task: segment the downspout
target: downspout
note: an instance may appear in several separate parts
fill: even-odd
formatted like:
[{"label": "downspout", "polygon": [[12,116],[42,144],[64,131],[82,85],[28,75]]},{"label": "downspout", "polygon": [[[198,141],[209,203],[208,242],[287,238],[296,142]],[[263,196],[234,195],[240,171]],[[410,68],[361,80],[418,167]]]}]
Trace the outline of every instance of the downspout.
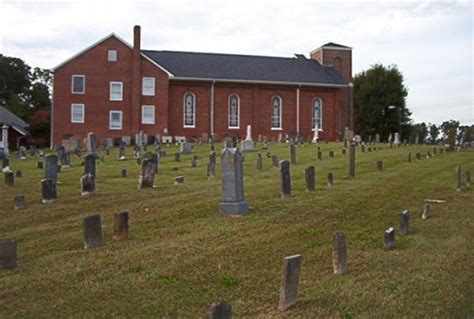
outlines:
[{"label": "downspout", "polygon": [[215,82],[217,81],[213,80],[211,86],[211,95],[210,116],[210,128],[211,138],[214,134],[214,96]]},{"label": "downspout", "polygon": [[54,125],[54,97],[51,104],[50,125],[50,148],[52,151],[53,147],[53,143]]},{"label": "downspout", "polygon": [[299,84],[296,91],[296,126],[297,134],[299,134],[300,130],[300,90],[301,84]]}]

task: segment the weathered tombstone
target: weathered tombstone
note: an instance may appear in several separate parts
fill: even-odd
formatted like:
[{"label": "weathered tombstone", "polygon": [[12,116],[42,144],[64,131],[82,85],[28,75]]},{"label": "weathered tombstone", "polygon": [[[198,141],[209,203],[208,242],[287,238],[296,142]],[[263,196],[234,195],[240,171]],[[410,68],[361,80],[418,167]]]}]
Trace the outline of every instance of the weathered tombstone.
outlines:
[{"label": "weathered tombstone", "polygon": [[19,159],[22,160],[26,160],[26,148],[24,146],[20,146],[18,151],[19,155]]},{"label": "weathered tombstone", "polygon": [[5,172],[10,170],[9,163],[9,158],[5,155],[2,159],[2,172]]},{"label": "weathered tombstone", "polygon": [[431,214],[431,209],[429,204],[425,204],[424,207],[422,215],[422,219],[425,220],[429,218]]},{"label": "weathered tombstone", "polygon": [[215,176],[215,169],[216,165],[211,163],[210,161],[207,165],[207,178],[209,179],[213,179]]},{"label": "weathered tombstone", "polygon": [[385,248],[388,249],[392,249],[395,245],[395,233],[394,228],[390,227],[385,231],[384,244]]},{"label": "weathered tombstone", "polygon": [[355,179],[355,171],[356,155],[355,144],[353,143],[352,142],[349,148],[349,177],[353,179],[354,177]]},{"label": "weathered tombstone", "polygon": [[294,143],[291,143],[290,146],[290,154],[291,164],[294,165],[296,164],[296,148]]},{"label": "weathered tombstone", "polygon": [[333,150],[329,150],[329,156],[330,158],[334,158],[334,151]]},{"label": "weathered tombstone", "polygon": [[41,179],[42,191],[42,203],[50,203],[54,201],[57,197],[56,184],[53,179],[47,178],[42,180]]},{"label": "weathered tombstone", "polygon": [[66,152],[65,147],[62,145],[57,145],[56,150],[56,152],[60,163],[63,167],[65,165],[66,159],[65,160]]},{"label": "weathered tombstone", "polygon": [[84,248],[87,249],[92,248],[103,245],[102,232],[101,217],[98,213],[97,215],[93,215],[85,217],[83,222],[84,238]]},{"label": "weathered tombstone", "polygon": [[134,145],[133,150],[133,155],[135,159],[141,158],[141,147],[138,145]]},{"label": "weathered tombstone", "polygon": [[37,146],[33,144],[31,145],[29,145],[30,155],[32,156],[36,156]]},{"label": "weathered tombstone", "polygon": [[128,171],[127,169],[123,169],[122,168],[121,173],[122,178],[124,178],[128,177]]},{"label": "weathered tombstone", "polygon": [[81,188],[81,195],[84,196],[90,196],[94,194],[95,192],[95,178],[92,174],[88,173],[88,174],[83,175],[80,180]]},{"label": "weathered tombstone", "polygon": [[184,176],[177,176],[175,177],[174,178],[174,185],[178,185],[183,184],[185,180]]},{"label": "weathered tombstone", "polygon": [[6,172],[4,172],[4,181],[7,186],[14,186],[14,182],[15,178],[14,172],[10,171]]},{"label": "weathered tombstone", "polygon": [[411,164],[412,160],[412,153],[410,153],[412,152],[408,153],[408,162],[410,162]]},{"label": "weathered tombstone", "polygon": [[139,189],[148,188],[154,188],[154,180],[156,169],[156,164],[154,163],[150,160],[144,160],[142,164],[142,171],[140,176],[139,177]]},{"label": "weathered tombstone", "polygon": [[276,155],[272,155],[272,164],[274,168],[279,168],[279,163],[278,156]]},{"label": "weathered tombstone", "polygon": [[383,171],[383,160],[378,160],[377,163],[377,170],[379,171]]},{"label": "weathered tombstone", "polygon": [[119,148],[119,161],[123,161],[126,160],[126,144],[123,142],[121,142]]},{"label": "weathered tombstone", "polygon": [[305,181],[306,189],[309,191],[315,191],[315,167],[312,165],[310,165],[305,168]]},{"label": "weathered tombstone", "polygon": [[180,153],[175,153],[175,162],[180,162]]},{"label": "weathered tombstone", "polygon": [[129,213],[127,212],[122,212],[120,213],[115,213],[114,216],[114,229],[113,240],[118,241],[127,240],[128,238],[129,224]]},{"label": "weathered tombstone", "polygon": [[361,152],[364,153],[365,151],[365,145],[361,145]]},{"label": "weathered tombstone", "polygon": [[25,195],[18,195],[14,197],[14,206],[15,210],[25,209]]},{"label": "weathered tombstone", "polygon": [[210,147],[210,151],[213,152],[215,151],[215,146],[214,142],[211,142]]},{"label": "weathered tombstone", "polygon": [[220,300],[220,301],[213,303],[210,308],[207,314],[206,319],[232,319],[232,309],[231,305],[223,300]]},{"label": "weathered tombstone", "polygon": [[400,231],[403,236],[408,235],[409,231],[409,211],[407,210],[405,210],[401,213],[400,218],[401,216]]},{"label": "weathered tombstone", "polygon": [[46,161],[45,176],[46,179],[50,179],[55,183],[57,182],[58,172],[58,160],[57,155],[53,154],[46,156],[45,163]]},{"label": "weathered tombstone", "polygon": [[329,188],[333,188],[334,184],[334,177],[332,172],[329,172],[327,175],[327,185]]},{"label": "weathered tombstone", "polygon": [[343,148],[342,151],[342,155],[346,155],[346,148]]},{"label": "weathered tombstone", "polygon": [[216,164],[216,155],[215,151],[211,151],[209,157],[209,163],[215,166]]},{"label": "weathered tombstone", "polygon": [[180,144],[180,153],[183,154],[190,154],[192,153],[193,145],[191,143],[187,142],[184,142]]},{"label": "weathered tombstone", "polygon": [[323,158],[323,156],[322,151],[318,151],[317,154],[317,156],[318,160],[322,160]]},{"label": "weathered tombstone", "polygon": [[95,154],[87,154],[84,158],[84,174],[90,174],[95,177],[96,177],[96,158]]},{"label": "weathered tombstone", "polygon": [[462,180],[461,165],[458,165],[456,168],[456,191],[461,191],[462,189]]},{"label": "weathered tombstone", "polygon": [[193,155],[192,158],[191,163],[191,167],[196,167],[197,165],[197,155]]},{"label": "weathered tombstone", "polygon": [[280,162],[280,185],[281,195],[283,198],[287,198],[291,197],[291,181],[290,168],[290,164],[287,160],[283,160],[281,161]]},{"label": "weathered tombstone", "polygon": [[375,143],[379,144],[380,142],[380,134],[377,133],[375,136]]},{"label": "weathered tombstone", "polygon": [[87,153],[93,155],[97,154],[96,153],[96,137],[94,133],[93,132],[89,132],[87,135]]},{"label": "weathered tombstone", "polygon": [[394,135],[394,141],[393,143],[397,145],[401,144],[400,143],[400,135],[397,131]]},{"label": "weathered tombstone", "polygon": [[299,277],[302,261],[302,255],[292,255],[284,258],[282,268],[282,273],[280,290],[278,310],[284,311],[295,305],[297,301],[297,294],[299,281]]},{"label": "weathered tombstone", "polygon": [[15,175],[15,177],[20,178],[22,177],[22,171],[20,170],[16,170]]},{"label": "weathered tombstone", "polygon": [[263,159],[261,153],[259,153],[257,154],[256,165],[256,169],[258,170],[262,170],[263,168]]},{"label": "weathered tombstone", "polygon": [[3,240],[5,241],[0,241],[0,269],[11,269],[16,267],[17,265],[17,250],[18,246],[16,240]]},{"label": "weathered tombstone", "polygon": [[242,155],[238,149],[225,148],[221,156],[222,176],[222,188],[223,202],[220,203],[219,208],[219,212],[223,214],[234,215],[239,215],[248,213],[249,209],[248,205],[244,198],[243,170],[242,163]]},{"label": "weathered tombstone", "polygon": [[335,232],[333,235],[333,270],[334,274],[342,274],[347,273],[348,269],[347,264],[347,257],[346,238],[345,234],[341,232]]}]

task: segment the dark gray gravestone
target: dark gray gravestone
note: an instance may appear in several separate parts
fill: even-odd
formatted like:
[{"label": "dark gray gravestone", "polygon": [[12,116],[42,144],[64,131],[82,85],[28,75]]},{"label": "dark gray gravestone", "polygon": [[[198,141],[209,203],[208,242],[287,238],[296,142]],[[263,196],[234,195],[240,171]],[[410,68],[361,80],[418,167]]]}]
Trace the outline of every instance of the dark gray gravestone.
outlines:
[{"label": "dark gray gravestone", "polygon": [[388,249],[392,249],[395,245],[395,233],[393,228],[391,227],[385,231],[384,244],[385,248]]},{"label": "dark gray gravestone", "polygon": [[263,159],[261,153],[259,153],[257,154],[256,165],[256,169],[258,170],[262,170],[263,168]]},{"label": "dark gray gravestone", "polygon": [[290,144],[290,156],[291,164],[294,165],[296,164],[296,148],[295,144],[291,143],[293,144]]},{"label": "dark gray gravestone", "polygon": [[193,147],[194,146],[190,143],[188,142],[184,142],[180,144],[180,153],[183,154],[191,154]]},{"label": "dark gray gravestone", "polygon": [[122,168],[121,173],[122,178],[126,178],[128,175],[128,171],[127,169],[123,169]]},{"label": "dark gray gravestone", "polygon": [[342,274],[347,273],[348,269],[347,264],[347,257],[346,238],[345,234],[341,232],[335,232],[333,235],[333,268],[334,274]]},{"label": "dark gray gravestone", "polygon": [[180,162],[180,153],[175,153],[175,162]]},{"label": "dark gray gravestone", "polygon": [[21,170],[17,170],[15,173],[15,177],[20,178],[22,177],[22,171]]},{"label": "dark gray gravestone", "polygon": [[65,160],[66,154],[66,150],[64,146],[62,145],[57,145],[56,150],[59,161],[62,166],[65,166],[66,158]]},{"label": "dark gray gravestone", "polygon": [[412,152],[408,153],[408,162],[412,162],[412,153],[410,153]]},{"label": "dark gray gravestone", "polygon": [[232,309],[231,305],[226,302],[222,300],[212,304],[207,314],[206,318],[209,319],[232,319]]},{"label": "dark gray gravestone", "polygon": [[327,185],[329,188],[333,188],[334,184],[334,177],[332,172],[329,172],[327,175]]},{"label": "dark gray gravestone", "polygon": [[279,168],[279,162],[278,157],[277,155],[273,155],[271,156],[272,160],[272,164],[274,168]]},{"label": "dark gray gravestone", "polygon": [[90,174],[95,177],[96,177],[96,155],[92,154],[87,154],[84,158],[84,174]]},{"label": "dark gray gravestone", "polygon": [[41,179],[42,191],[42,202],[45,203],[50,203],[54,201],[57,197],[56,187],[56,183],[51,179],[43,179],[42,181]]},{"label": "dark gray gravestone", "polygon": [[55,183],[57,182],[58,174],[58,160],[57,155],[53,154],[49,154],[51,155],[46,156],[45,160],[46,164],[45,173],[45,179],[50,179]]},{"label": "dark gray gravestone", "polygon": [[174,185],[176,185],[183,184],[185,180],[184,177],[185,176],[176,176],[174,179]]},{"label": "dark gray gravestone", "polygon": [[329,156],[330,158],[334,158],[334,151],[333,150],[329,150]]},{"label": "dark gray gravestone", "polygon": [[156,164],[154,163],[150,160],[144,160],[142,166],[142,171],[140,176],[139,177],[139,189],[148,188],[153,188],[154,186],[154,180],[156,169]]},{"label": "dark gray gravestone", "polygon": [[283,198],[287,198],[291,197],[291,181],[290,168],[290,164],[287,160],[283,160],[281,161],[280,162],[280,187],[281,195]]},{"label": "dark gray gravestone", "polygon": [[425,204],[424,207],[422,215],[422,219],[425,220],[429,218],[431,214],[431,209],[429,204]]},{"label": "dark gray gravestone", "polygon": [[410,211],[406,210],[402,212],[400,216],[401,217],[400,230],[401,234],[405,236],[406,235],[408,235],[409,231],[409,212]]},{"label": "dark gray gravestone", "polygon": [[234,215],[240,215],[248,213],[249,207],[244,197],[243,171],[242,160],[242,155],[238,149],[225,148],[221,156],[222,176],[222,190],[223,202],[220,203],[219,208],[219,212],[223,214]]},{"label": "dark gray gravestone", "polygon": [[18,246],[16,240],[6,240],[4,241],[0,241],[0,269],[11,269],[16,267],[17,265],[17,248]]},{"label": "dark gray gravestone", "polygon": [[311,165],[310,165],[305,168],[305,181],[306,189],[309,191],[315,191],[315,167]]},{"label": "dark gray gravestone", "polygon": [[378,160],[377,163],[377,170],[379,171],[383,171],[383,162],[382,160]]},{"label": "dark gray gravestone", "polygon": [[215,166],[216,164],[216,153],[213,151],[211,151],[209,157],[209,163]]},{"label": "dark gray gravestone", "polygon": [[37,147],[38,146],[31,144],[33,145],[29,145],[30,154],[31,156],[35,156],[36,155]]},{"label": "dark gray gravestone", "polygon": [[346,150],[344,147],[342,150],[342,155],[346,155]]},{"label": "dark gray gravestone", "polygon": [[207,165],[207,178],[209,179],[213,179],[215,176],[215,164],[209,163]]},{"label": "dark gray gravestone", "polygon": [[10,171],[6,171],[8,172],[4,172],[4,181],[7,186],[14,186],[14,182],[15,178],[14,172]]},{"label": "dark gray gravestone", "polygon": [[18,195],[14,197],[14,206],[15,210],[25,209],[25,195]]},{"label": "dark gray gravestone", "polygon": [[191,161],[191,167],[196,167],[197,165],[197,155],[193,155]]},{"label": "dark gray gravestone", "polygon": [[355,144],[352,143],[349,148],[349,177],[353,179],[354,177],[355,179],[355,169],[356,153]]},{"label": "dark gray gravestone", "polygon": [[87,153],[91,155],[95,155],[96,153],[96,137],[94,133],[90,132],[87,136]]},{"label": "dark gray gravestone", "polygon": [[135,159],[141,158],[141,147],[138,145],[134,145],[133,150],[133,155]]},{"label": "dark gray gravestone", "polygon": [[43,169],[43,161],[38,161],[37,164],[37,169]]},{"label": "dark gray gravestone", "polygon": [[469,188],[470,187],[472,182],[471,179],[471,170],[469,169],[467,170],[466,171],[466,184]]},{"label": "dark gray gravestone", "polygon": [[88,216],[84,218],[83,228],[84,232],[84,248],[86,249],[101,246],[103,243],[102,235],[101,216],[98,214],[94,215]]},{"label": "dark gray gravestone", "polygon": [[280,311],[284,311],[295,305],[297,301],[297,293],[299,281],[299,277],[302,261],[302,255],[292,255],[284,258],[282,268],[282,274],[280,290],[279,299],[279,303],[278,308]]},{"label": "dark gray gravestone", "polygon": [[462,189],[462,178],[461,165],[458,165],[456,168],[456,191],[461,191]]},{"label": "dark gray gravestone", "polygon": [[126,160],[126,144],[123,142],[121,142],[119,148],[119,161],[123,161]]},{"label": "dark gray gravestone", "polygon": [[127,212],[122,212],[120,213],[115,213],[114,216],[114,231],[113,240],[118,241],[127,240],[128,238],[129,224],[129,213]]},{"label": "dark gray gravestone", "polygon": [[317,156],[318,160],[322,160],[323,158],[323,156],[322,151],[318,151],[317,154]]},{"label": "dark gray gravestone", "polygon": [[82,176],[80,180],[81,188],[81,195],[84,196],[90,196],[94,194],[95,192],[95,177],[91,174],[86,174]]}]

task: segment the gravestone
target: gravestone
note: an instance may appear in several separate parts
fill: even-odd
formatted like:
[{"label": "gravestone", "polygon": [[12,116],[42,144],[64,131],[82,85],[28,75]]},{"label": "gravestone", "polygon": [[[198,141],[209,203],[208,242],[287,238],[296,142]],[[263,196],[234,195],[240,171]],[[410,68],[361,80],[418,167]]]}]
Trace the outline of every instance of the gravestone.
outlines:
[{"label": "gravestone", "polygon": [[213,179],[215,176],[215,169],[216,165],[215,165],[210,162],[207,165],[207,178],[209,179]]},{"label": "gravestone", "polygon": [[140,176],[139,177],[139,189],[148,188],[154,188],[154,180],[156,169],[156,164],[150,160],[144,160],[142,164],[142,171]]},{"label": "gravestone", "polygon": [[377,163],[377,170],[379,171],[383,171],[383,160],[378,160]]},{"label": "gravestone", "polygon": [[380,143],[380,134],[377,133],[375,136],[375,143],[378,144]]},{"label": "gravestone", "polygon": [[191,167],[196,167],[197,165],[197,155],[193,155],[191,161]]},{"label": "gravestone", "polygon": [[244,152],[250,152],[254,151],[255,147],[254,147],[255,145],[252,138],[251,127],[251,125],[247,125],[246,137],[244,141],[241,142],[241,151]]},{"label": "gravestone", "polygon": [[456,191],[461,191],[462,189],[462,180],[461,165],[458,165],[456,168]]},{"label": "gravestone", "polygon": [[310,165],[305,168],[305,181],[306,189],[309,191],[315,191],[315,167],[311,165]]},{"label": "gravestone", "polygon": [[87,154],[84,158],[84,174],[90,174],[95,177],[96,177],[96,158],[95,154]]},{"label": "gravestone", "polygon": [[135,159],[141,158],[141,147],[138,145],[134,145],[133,150],[133,155]]},{"label": "gravestone", "polygon": [[244,197],[243,171],[242,160],[242,155],[238,149],[225,148],[221,156],[222,176],[222,192],[223,200],[219,206],[219,212],[223,214],[234,215],[239,215],[248,213],[249,209],[248,205]]},{"label": "gravestone", "polygon": [[284,311],[295,305],[297,301],[297,294],[299,281],[299,277],[302,261],[302,255],[292,255],[284,258],[282,268],[282,273],[278,308],[280,311]]},{"label": "gravestone", "polygon": [[97,215],[93,215],[85,217],[83,222],[84,240],[84,248],[87,249],[97,247],[103,245],[102,232],[101,217],[98,213]]},{"label": "gravestone", "polygon": [[176,162],[180,162],[180,153],[175,153],[175,159],[174,157],[175,161]]},{"label": "gravestone", "polygon": [[279,168],[279,162],[278,157],[277,155],[273,155],[271,156],[272,160],[272,164],[274,168]]},{"label": "gravestone", "polygon": [[64,166],[66,161],[65,159],[66,153],[65,147],[62,145],[57,145],[56,150],[56,154],[57,152],[58,159],[61,165]]},{"label": "gravestone", "polygon": [[124,178],[128,177],[128,171],[127,169],[123,169],[122,168],[121,173],[122,178]]},{"label": "gravestone", "polygon": [[127,212],[122,212],[120,213],[115,213],[114,216],[114,229],[113,240],[118,241],[127,240],[128,238],[129,224],[129,213]]},{"label": "gravestone", "polygon": [[193,145],[191,143],[187,142],[184,142],[180,144],[180,153],[183,154],[190,154],[192,153]]},{"label": "gravestone", "polygon": [[364,153],[365,153],[365,145],[361,145],[361,152]]},{"label": "gravestone", "polygon": [[291,164],[294,165],[296,164],[296,147],[294,143],[290,144],[290,156]]},{"label": "gravestone", "polygon": [[469,169],[467,170],[466,171],[466,183],[467,187],[470,187],[472,183],[471,180],[471,170]]},{"label": "gravestone", "polygon": [[18,152],[18,158],[21,160],[26,160],[26,148],[24,146],[20,146]]},{"label": "gravestone", "polygon": [[14,197],[14,206],[15,210],[20,210],[25,208],[25,195],[18,195]]},{"label": "gravestone", "polygon": [[14,186],[14,182],[15,178],[14,172],[10,171],[6,172],[4,172],[4,181],[7,186]]},{"label": "gravestone", "polygon": [[42,203],[50,203],[54,201],[57,197],[56,184],[53,179],[47,178],[42,180],[41,179],[42,191]]},{"label": "gravestone", "polygon": [[410,211],[406,210],[402,212],[400,216],[401,217],[400,230],[401,234],[405,236],[408,235],[409,231],[409,212]]},{"label": "gravestone", "polygon": [[89,132],[87,135],[87,153],[93,155],[97,154],[96,153],[96,137],[94,133],[93,132]]},{"label": "gravestone", "polygon": [[17,251],[18,247],[17,242],[16,240],[3,240],[5,241],[0,241],[0,269],[12,269],[17,267]]},{"label": "gravestone", "polygon": [[408,162],[411,163],[412,161],[412,153],[410,153],[412,152],[408,153]]},{"label": "gravestone", "polygon": [[84,175],[83,175],[80,180],[81,188],[81,195],[84,196],[90,196],[94,194],[95,192],[95,176],[89,173]]},{"label": "gravestone", "polygon": [[355,173],[356,157],[356,153],[355,144],[353,143],[352,142],[349,148],[349,177],[353,179],[354,177],[355,179]]},{"label": "gravestone", "polygon": [[122,136],[121,140],[126,146],[130,146],[131,144],[131,137],[129,136]]},{"label": "gravestone", "polygon": [[334,274],[342,274],[347,273],[348,269],[347,264],[347,256],[346,241],[346,237],[344,233],[340,232],[335,232],[333,235],[333,270]]},{"label": "gravestone", "polygon": [[341,152],[343,154],[341,155],[346,155],[346,148],[343,148]]},{"label": "gravestone", "polygon": [[119,161],[123,161],[126,160],[126,144],[123,142],[121,142],[119,148]]},{"label": "gravestone", "polygon": [[58,174],[58,159],[57,155],[53,154],[49,154],[51,155],[46,156],[45,163],[46,161],[45,168],[45,177],[46,179],[50,179],[55,183],[57,182]]},{"label": "gravestone", "polygon": [[333,188],[334,184],[334,177],[332,172],[329,172],[327,175],[327,185],[329,188]]},{"label": "gravestone", "polygon": [[185,180],[184,177],[185,176],[178,176],[174,177],[174,185],[176,185],[183,184]]},{"label": "gravestone", "polygon": [[313,130],[314,131],[312,141],[310,141],[314,144],[317,144],[319,139],[319,129],[317,124],[316,124]]},{"label": "gravestone", "polygon": [[31,145],[29,145],[30,155],[31,156],[36,156],[37,146],[33,144]]},{"label": "gravestone", "polygon": [[390,249],[394,248],[395,244],[395,233],[393,228],[391,227],[390,227],[385,231],[384,244],[384,245],[386,249]]},{"label": "gravestone", "polygon": [[329,156],[330,158],[334,158],[334,151],[333,150],[329,150]]},{"label": "gravestone", "polygon": [[425,204],[424,207],[422,215],[422,219],[425,220],[429,218],[431,214],[431,209],[429,204]]},{"label": "gravestone", "polygon": [[421,160],[421,153],[416,153],[416,158],[417,160]]},{"label": "gravestone", "polygon": [[317,156],[318,160],[322,160],[323,158],[323,156],[322,151],[318,151],[317,154]]},{"label": "gravestone", "polygon": [[281,195],[283,198],[287,198],[291,197],[291,181],[290,168],[290,164],[287,160],[283,160],[281,161],[280,162],[280,185]]},{"label": "gravestone", "polygon": [[206,318],[207,319],[232,319],[232,309],[231,305],[223,300],[220,300],[220,301],[213,303],[208,311]]},{"label": "gravestone", "polygon": [[400,135],[397,131],[394,135],[394,141],[393,143],[397,145],[401,144],[400,143]]},{"label": "gravestone", "polygon": [[209,163],[215,166],[216,164],[216,153],[213,151],[211,151],[209,157]]},{"label": "gravestone", "polygon": [[261,153],[259,153],[257,154],[256,165],[256,169],[258,170],[262,170],[263,168],[263,159]]}]

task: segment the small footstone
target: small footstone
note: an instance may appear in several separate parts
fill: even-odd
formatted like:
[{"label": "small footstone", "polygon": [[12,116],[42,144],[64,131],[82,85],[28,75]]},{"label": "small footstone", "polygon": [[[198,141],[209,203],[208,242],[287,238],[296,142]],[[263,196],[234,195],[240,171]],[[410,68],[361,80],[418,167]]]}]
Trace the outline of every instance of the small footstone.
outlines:
[{"label": "small footstone", "polygon": [[301,267],[302,259],[302,255],[292,255],[284,258],[282,269],[282,274],[280,290],[279,303],[278,308],[280,311],[284,311],[295,305],[297,301],[297,293],[299,281],[299,276]]},{"label": "small footstone", "polygon": [[37,164],[37,169],[43,169],[44,165],[43,167],[43,161],[38,161]]},{"label": "small footstone", "polygon": [[329,188],[333,188],[334,184],[334,179],[332,171],[331,173],[330,171],[327,175],[327,185]]},{"label": "small footstone", "polygon": [[119,241],[126,240],[128,239],[129,223],[128,224],[129,218],[129,213],[127,212],[123,212],[119,213],[115,213],[114,216],[114,233],[113,238],[115,241]]},{"label": "small footstone", "polygon": [[377,163],[377,170],[379,171],[383,171],[383,162],[382,160],[378,160]]},{"label": "small footstone", "polygon": [[232,317],[232,306],[223,300],[222,300],[212,304],[209,310],[206,318],[209,319],[231,319]]},{"label": "small footstone", "polygon": [[84,248],[86,249],[95,247],[99,246],[103,244],[102,238],[102,234],[101,219],[100,215],[92,215],[84,218],[84,225],[83,223],[84,231]]},{"label": "small footstone", "polygon": [[184,182],[184,176],[176,176],[174,179],[174,185],[176,185],[183,184]]},{"label": "small footstone", "polygon": [[279,168],[279,163],[278,156],[276,155],[272,155],[272,164],[274,168]]},{"label": "small footstone", "polygon": [[386,249],[391,249],[394,247],[395,243],[395,233],[393,228],[391,227],[385,231],[384,245]]},{"label": "small footstone", "polygon": [[422,219],[426,220],[427,219],[430,217],[431,213],[431,209],[429,204],[425,204],[424,207],[422,215]]},{"label": "small footstone", "polygon": [[320,151],[318,151],[317,156],[318,160],[322,160],[323,159],[322,156],[322,152]]},{"label": "small footstone", "polygon": [[16,240],[6,240],[4,241],[0,241],[0,269],[11,269],[16,267],[17,265],[17,244]]},{"label": "small footstone", "polygon": [[409,231],[409,212],[410,211],[406,210],[402,212],[400,216],[401,216],[401,220],[400,229],[402,235],[408,235]]},{"label": "small footstone", "polygon": [[14,186],[14,178],[15,180],[14,173],[11,171],[7,171],[9,172],[4,172],[4,181],[7,186]]},{"label": "small footstone", "polygon": [[127,169],[123,169],[122,168],[121,173],[122,178],[126,178],[128,175],[128,171]]},{"label": "small footstone", "polygon": [[15,210],[25,209],[25,195],[17,195],[19,196],[15,196],[14,200],[14,204]]},{"label": "small footstone", "polygon": [[346,241],[346,237],[344,233],[340,232],[336,232],[333,236],[333,268],[334,274],[343,274],[348,271],[347,266],[347,260]]},{"label": "small footstone", "polygon": [[17,170],[15,174],[15,175],[17,178],[21,178],[22,176],[22,171],[21,170]]}]

